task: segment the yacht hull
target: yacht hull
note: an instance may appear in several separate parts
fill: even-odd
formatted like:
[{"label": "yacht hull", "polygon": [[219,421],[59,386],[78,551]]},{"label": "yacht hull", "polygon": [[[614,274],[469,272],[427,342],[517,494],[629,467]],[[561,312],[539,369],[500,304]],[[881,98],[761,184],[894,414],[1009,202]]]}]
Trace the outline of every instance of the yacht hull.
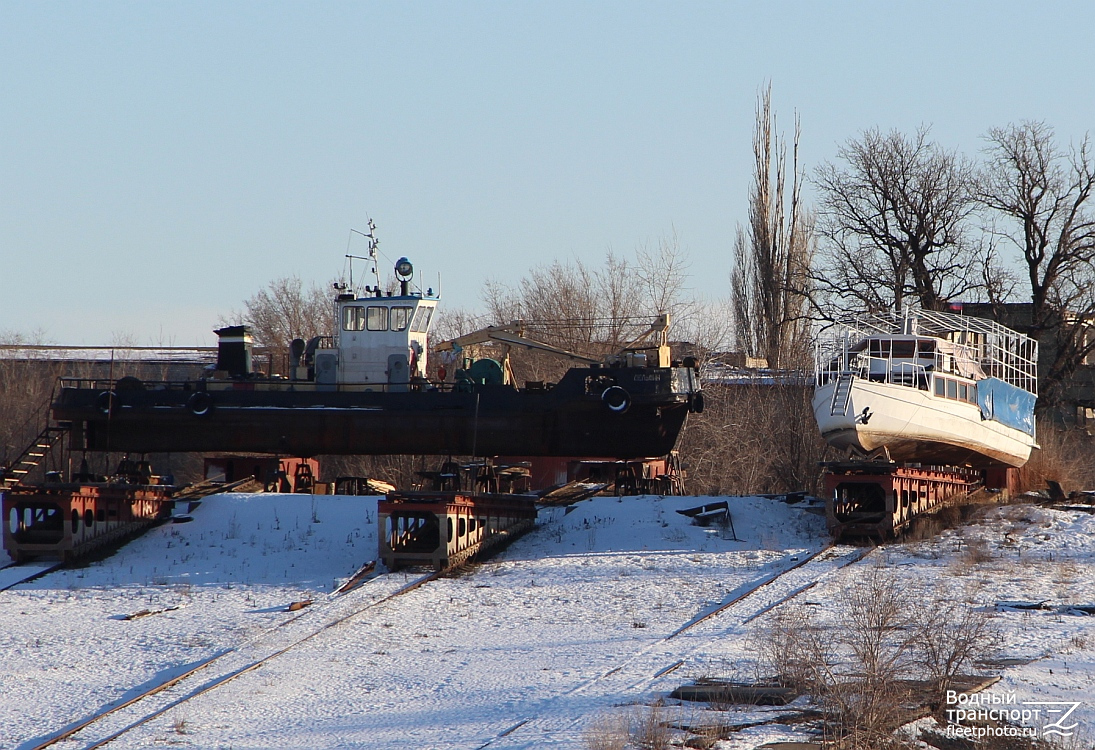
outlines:
[{"label": "yacht hull", "polygon": [[814,414],[823,438],[834,447],[868,453],[885,447],[893,460],[938,465],[1001,466],[1018,467],[1026,463],[1035,444],[1034,438],[1029,434],[991,419],[983,419],[978,404],[935,397],[930,391],[894,383],[876,382],[854,377],[851,382],[846,409],[833,408],[835,390],[838,384],[835,379],[815,389],[813,400]]}]

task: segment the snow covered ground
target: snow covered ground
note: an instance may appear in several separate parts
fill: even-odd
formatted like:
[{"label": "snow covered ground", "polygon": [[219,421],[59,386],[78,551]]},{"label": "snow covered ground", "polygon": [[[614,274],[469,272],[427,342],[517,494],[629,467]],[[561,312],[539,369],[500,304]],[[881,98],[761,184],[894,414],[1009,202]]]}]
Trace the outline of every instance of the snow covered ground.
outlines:
[{"label": "snow covered ground", "polygon": [[[1095,618],[1062,612],[1058,605],[1095,604],[1095,516],[1019,506],[993,509],[980,521],[928,541],[887,547],[854,566],[861,550],[837,547],[808,560],[827,545],[823,519],[798,506],[761,498],[728,498],[738,540],[722,529],[697,528],[674,510],[702,504],[705,498],[594,498],[572,507],[543,509],[537,528],[470,574],[435,581],[388,601],[385,597],[417,579],[418,573],[383,574],[344,596],[332,592],[360,566],[376,556],[376,498],[239,494],[210,497],[193,514],[193,522],[161,525],[106,559],[0,591],[0,747],[30,748],[48,735],[213,659],[180,684],[102,721],[57,747],[81,748],[155,713],[154,719],[119,736],[110,747],[279,748],[583,748],[589,727],[700,676],[753,677],[749,634],[765,622],[767,608],[817,580],[804,598],[828,608],[868,565],[886,564],[915,584],[952,587],[956,594],[990,606],[998,600],[1044,601],[1053,609],[1002,612],[1006,657],[1030,663],[1007,667],[994,691],[1014,691],[1021,700],[1089,701],[1074,714],[1084,727],[1095,725]],[[775,725],[747,729],[717,747],[732,750],[794,737],[794,728]],[[800,563],[804,565],[676,636],[683,626]],[[703,706],[665,707],[671,718],[702,721]],[[287,613],[290,603],[310,599],[313,606]],[[155,614],[126,620],[144,609]]]}]

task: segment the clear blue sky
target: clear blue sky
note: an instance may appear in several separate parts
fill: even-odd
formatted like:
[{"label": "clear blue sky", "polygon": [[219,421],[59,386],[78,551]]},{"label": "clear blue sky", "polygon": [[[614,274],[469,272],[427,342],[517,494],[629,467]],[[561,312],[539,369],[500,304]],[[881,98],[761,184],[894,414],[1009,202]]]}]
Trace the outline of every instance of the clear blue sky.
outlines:
[{"label": "clear blue sky", "polygon": [[294,274],[321,283],[342,271],[349,233],[374,218],[388,257],[410,256],[431,285],[441,273],[445,305],[477,308],[484,277],[514,282],[532,265],[576,256],[598,261],[609,247],[623,254],[675,231],[692,258],[692,288],[709,298],[726,294],[734,227],[744,220],[751,169],[751,133],[758,89],[771,79],[780,127],[789,131],[795,109],[802,118],[802,159],[808,168],[833,157],[839,144],[870,126],[908,130],[927,123],[942,144],[976,155],[985,129],[1026,118],[1045,119],[1064,139],[1080,137],[1095,125],[1092,42],[1095,3],[809,2],[678,3],[532,2],[2,2],[0,9],[0,332],[42,330],[57,344],[102,344],[128,337],[142,344],[213,344],[216,322],[274,277]]}]

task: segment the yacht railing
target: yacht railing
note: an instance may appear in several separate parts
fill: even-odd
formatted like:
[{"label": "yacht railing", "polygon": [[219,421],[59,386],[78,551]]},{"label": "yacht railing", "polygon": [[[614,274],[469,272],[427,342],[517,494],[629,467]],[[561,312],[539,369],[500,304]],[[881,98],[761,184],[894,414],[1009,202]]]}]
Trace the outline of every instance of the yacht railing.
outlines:
[{"label": "yacht railing", "polygon": [[[981,374],[960,372],[962,362],[976,365],[985,376],[997,378],[1036,395],[1038,344],[1032,339],[992,321],[949,313],[908,309],[902,314],[866,314],[848,318],[837,327],[835,333],[817,342],[816,376],[818,385],[823,385],[843,372],[854,372],[853,361],[861,358],[880,359],[861,351],[855,351],[866,338],[886,338],[923,337],[940,339],[953,345],[953,351],[936,351],[933,369],[937,372],[948,372],[956,369],[944,357],[953,357],[960,375]],[[927,369],[924,363],[891,363],[887,371],[904,364]]]},{"label": "yacht railing", "polygon": [[892,357],[887,358],[859,355],[852,360],[849,371],[861,379],[874,382],[903,385],[917,388],[921,390],[927,390],[930,385],[930,374],[932,370],[922,364],[904,361],[899,361],[895,363]]}]

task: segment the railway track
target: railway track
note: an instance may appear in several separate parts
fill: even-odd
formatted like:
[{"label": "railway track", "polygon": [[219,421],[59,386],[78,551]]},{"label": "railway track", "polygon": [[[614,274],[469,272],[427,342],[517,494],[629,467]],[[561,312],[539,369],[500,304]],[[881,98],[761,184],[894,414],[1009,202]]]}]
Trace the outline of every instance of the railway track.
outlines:
[{"label": "railway track", "polygon": [[[552,738],[572,733],[588,715],[613,702],[615,696],[644,692],[657,681],[682,667],[704,642],[689,636],[712,630],[733,631],[815,587],[822,579],[864,558],[871,549],[832,545],[798,556],[788,556],[781,567],[739,587],[722,600],[702,610],[676,630],[621,660],[617,665],[546,701],[539,709],[486,741],[481,747],[537,747]],[[366,566],[329,597],[259,634],[243,644],[212,655],[153,686],[119,705],[108,705],[57,732],[23,745],[25,750],[59,747],[101,748],[186,703],[255,670],[358,615],[448,574],[448,570],[410,578],[395,574],[379,575]]]},{"label": "railway track", "polygon": [[40,739],[37,744],[23,746],[28,750],[39,750],[61,746],[78,746],[87,750],[104,747],[116,739],[196,697],[202,695],[260,667],[283,654],[308,642],[329,630],[364,612],[412,591],[447,573],[438,571],[408,579],[398,574],[361,576],[355,586],[341,588],[320,605],[302,609],[300,613],[262,632],[244,644],[222,651],[147,689],[123,703],[107,707],[69,725],[60,731]]},{"label": "railway track", "polygon": [[[146,688],[123,703],[106,706],[60,730],[23,746],[24,750],[37,750],[72,743],[89,749],[101,747],[173,709],[254,670],[365,611],[411,591],[443,575],[457,572],[491,546],[507,542],[534,524],[536,510],[528,500],[517,503],[503,496],[474,496],[467,493],[408,493],[395,499],[391,496],[379,504],[380,527],[394,530],[386,543],[396,538],[400,543],[394,548],[382,547],[389,570],[406,565],[437,565],[438,571],[406,581],[401,575],[376,575],[373,562],[361,569],[316,607],[311,601],[293,604],[300,613],[266,630],[241,645],[221,651],[195,664],[179,665],[174,675]],[[448,540],[443,540],[438,531],[442,523],[449,526]],[[459,529],[457,544],[453,545],[453,532]]]},{"label": "railway track", "polygon": [[[723,600],[703,610],[678,629],[624,660],[612,669],[595,676],[552,700],[534,715],[513,724],[479,747],[537,747],[548,737],[573,730],[591,710],[601,709],[612,696],[640,691],[682,666],[698,647],[686,637],[698,630],[738,628],[812,588],[827,576],[862,559],[872,550],[830,545],[800,557],[789,557],[784,567],[741,586]],[[215,654],[118,705],[104,708],[24,748],[31,750],[60,747],[100,748],[190,701],[251,672],[358,615],[412,591],[449,572],[444,571],[408,578],[397,574],[383,575],[364,569],[319,606],[310,607],[239,646]],[[552,712],[552,704],[569,706],[564,713]],[[574,713],[574,706],[591,706]]]},{"label": "railway track", "polygon": [[[828,545],[799,559],[791,558],[783,569],[745,584],[730,594],[722,601],[704,610],[670,634],[638,651],[613,668],[593,677],[552,699],[534,715],[520,720],[476,748],[534,748],[550,745],[553,738],[573,732],[585,721],[620,696],[645,692],[659,680],[682,667],[712,633],[731,635],[759,617],[790,601],[837,572],[864,559],[875,549],[842,545]],[[554,706],[565,707],[562,711],[553,711]],[[690,641],[691,635],[700,636]]]},{"label": "railway track", "polygon": [[[522,719],[478,747],[536,748],[552,736],[573,731],[590,713],[603,707],[613,696],[644,691],[653,683],[684,665],[699,646],[686,636],[704,629],[735,630],[819,584],[826,577],[863,559],[872,549],[830,545],[799,558],[790,557],[785,567],[739,587],[722,601],[703,610],[678,629],[627,658],[617,666],[591,678],[555,698],[533,716]],[[357,586],[342,589],[318,607],[311,607],[260,634],[244,644],[216,654],[116,706],[107,707],[47,737],[27,750],[61,747],[100,748],[188,702],[255,670],[360,614],[418,588],[449,572],[441,571],[406,579],[398,574],[357,576]],[[552,705],[568,705],[566,712],[553,713]]]},{"label": "railway track", "polygon": [[[76,742],[86,749],[101,747],[186,702],[254,670],[365,611],[411,591],[443,575],[458,571],[486,550],[500,543],[504,544],[533,525],[537,511],[527,499],[519,502],[503,496],[480,496],[467,493],[407,493],[381,502],[378,507],[379,526],[393,530],[382,546],[383,560],[391,570],[404,566],[436,565],[439,570],[407,581],[396,574],[377,575],[373,562],[361,568],[317,607],[311,601],[295,603],[290,611],[299,609],[300,613],[266,630],[241,645],[221,651],[197,663],[177,666],[177,674],[144,689],[124,703],[106,706],[54,733],[23,746],[24,750],[37,750]],[[449,528],[448,539],[442,539],[438,529],[445,523]],[[457,529],[457,544],[452,540]],[[391,548],[392,539],[399,543]]]},{"label": "railway track", "polygon": [[28,563],[12,563],[0,568],[0,591],[5,591],[21,584],[35,580],[63,567],[61,562],[52,561],[47,563],[32,562]]}]

